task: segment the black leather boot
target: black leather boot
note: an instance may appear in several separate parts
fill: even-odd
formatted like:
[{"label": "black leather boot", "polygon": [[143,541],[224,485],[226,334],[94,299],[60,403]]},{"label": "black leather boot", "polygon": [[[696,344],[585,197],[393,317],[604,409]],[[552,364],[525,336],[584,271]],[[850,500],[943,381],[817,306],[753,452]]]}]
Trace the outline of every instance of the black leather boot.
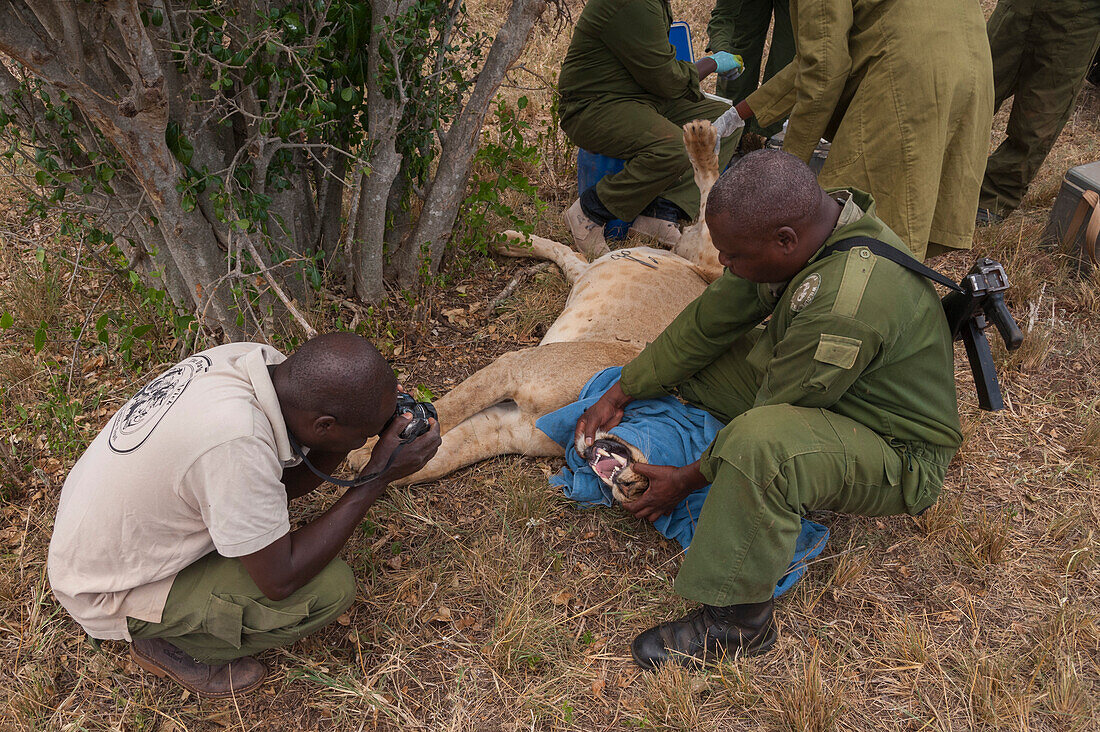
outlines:
[{"label": "black leather boot", "polygon": [[775,644],[777,634],[773,621],[773,599],[762,602],[719,607],[703,605],[679,620],[663,623],[638,635],[631,645],[632,657],[641,668],[652,669],[668,661],[674,661],[691,668],[717,661],[726,655],[733,657],[737,655],[749,656],[765,653]]}]

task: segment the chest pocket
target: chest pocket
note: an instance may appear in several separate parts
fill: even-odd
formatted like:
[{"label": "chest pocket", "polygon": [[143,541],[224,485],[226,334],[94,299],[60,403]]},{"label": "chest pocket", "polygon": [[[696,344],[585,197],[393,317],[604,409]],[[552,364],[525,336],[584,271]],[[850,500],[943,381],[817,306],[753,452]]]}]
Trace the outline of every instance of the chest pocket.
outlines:
[{"label": "chest pocket", "polygon": [[811,367],[802,383],[802,387],[806,390],[824,392],[828,390],[840,375],[853,368],[858,358],[863,340],[830,334],[821,334]]}]

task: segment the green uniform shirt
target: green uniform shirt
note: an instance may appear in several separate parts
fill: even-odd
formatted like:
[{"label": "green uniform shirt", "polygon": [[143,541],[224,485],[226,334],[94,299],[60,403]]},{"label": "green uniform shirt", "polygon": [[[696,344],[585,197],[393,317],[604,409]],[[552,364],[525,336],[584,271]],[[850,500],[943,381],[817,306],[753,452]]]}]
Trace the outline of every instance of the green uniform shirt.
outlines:
[{"label": "green uniform shirt", "polygon": [[668,0],[589,0],[579,18],[559,76],[559,89],[562,98],[563,114],[572,103],[605,97],[703,100],[697,71],[693,64],[676,60],[675,52],[668,39],[672,16]]},{"label": "green uniform shirt", "polygon": [[[938,295],[930,281],[860,247],[823,256],[820,250],[786,287],[752,283],[725,271],[622,371],[621,386],[626,395],[641,399],[665,394],[708,365],[769,316],[771,317],[746,361],[759,374],[755,407],[779,404],[826,409],[859,422],[890,441],[957,448],[961,441],[954,380],[952,341]],[[822,247],[853,236],[870,236],[906,252],[905,244],[875,216],[872,197],[854,190],[850,199],[866,214],[847,224],[843,219]]]}]

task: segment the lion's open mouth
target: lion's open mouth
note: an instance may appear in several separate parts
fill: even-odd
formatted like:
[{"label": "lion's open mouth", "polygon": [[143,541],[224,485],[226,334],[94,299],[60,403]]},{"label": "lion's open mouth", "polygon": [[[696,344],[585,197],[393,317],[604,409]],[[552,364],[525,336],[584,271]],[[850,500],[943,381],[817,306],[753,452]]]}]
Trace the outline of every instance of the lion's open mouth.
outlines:
[{"label": "lion's open mouth", "polygon": [[612,440],[606,439],[600,439],[595,441],[586,454],[586,460],[600,479],[610,487],[614,485],[615,479],[623,469],[627,467],[633,461],[626,447]]}]

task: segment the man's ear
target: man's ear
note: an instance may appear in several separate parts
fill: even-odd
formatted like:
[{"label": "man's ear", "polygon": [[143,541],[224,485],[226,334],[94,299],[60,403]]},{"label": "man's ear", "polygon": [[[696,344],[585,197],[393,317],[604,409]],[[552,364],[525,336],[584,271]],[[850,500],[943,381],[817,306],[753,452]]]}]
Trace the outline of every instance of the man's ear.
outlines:
[{"label": "man's ear", "polygon": [[319,437],[323,437],[328,434],[329,430],[336,424],[336,419],[330,415],[321,415],[314,419],[311,425],[315,436]]},{"label": "man's ear", "polygon": [[785,255],[797,251],[799,239],[797,232],[791,227],[787,226],[783,226],[776,230],[775,240]]}]

